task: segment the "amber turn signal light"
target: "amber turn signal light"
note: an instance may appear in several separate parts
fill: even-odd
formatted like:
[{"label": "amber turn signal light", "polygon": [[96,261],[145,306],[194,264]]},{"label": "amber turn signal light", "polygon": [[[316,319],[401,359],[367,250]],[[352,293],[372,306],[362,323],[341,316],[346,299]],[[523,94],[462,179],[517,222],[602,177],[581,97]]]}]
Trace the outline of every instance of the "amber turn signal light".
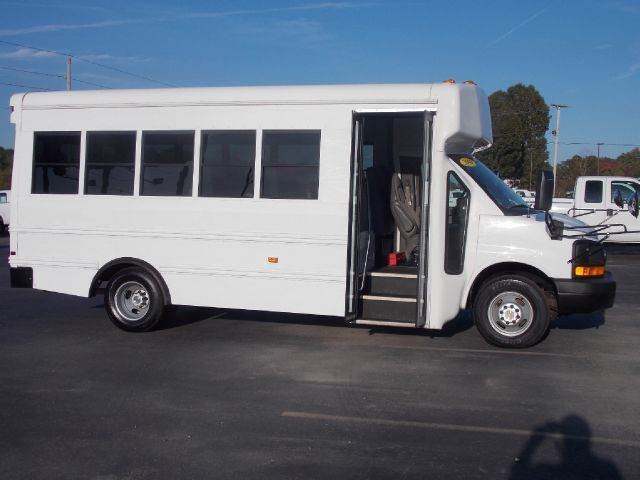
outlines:
[{"label": "amber turn signal light", "polygon": [[605,266],[576,266],[574,269],[574,273],[576,277],[599,277],[605,274]]}]

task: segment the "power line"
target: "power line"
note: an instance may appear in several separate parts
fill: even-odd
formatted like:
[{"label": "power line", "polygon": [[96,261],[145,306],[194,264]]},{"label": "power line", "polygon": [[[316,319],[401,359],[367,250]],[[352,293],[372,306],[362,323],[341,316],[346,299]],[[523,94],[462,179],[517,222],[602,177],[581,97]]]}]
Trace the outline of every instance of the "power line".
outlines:
[{"label": "power line", "polygon": [[76,77],[72,77],[73,81],[76,82],[93,86],[106,89],[112,89],[112,87],[110,87],[95,83],[79,79]]},{"label": "power line", "polygon": [[51,89],[26,85],[21,84],[11,83],[0,82],[0,85],[11,86],[36,90],[48,91],[52,91]]},{"label": "power line", "polygon": [[39,75],[53,77],[64,78],[64,75],[49,73],[35,71],[17,68],[13,67],[5,66],[0,66],[0,69],[13,71],[17,72],[24,73]]},{"label": "power line", "polygon": [[[51,77],[64,79],[67,76],[60,74],[56,74],[52,73],[29,70],[6,66],[0,66],[0,69],[36,75]],[[80,83],[106,89],[112,88],[103,85],[80,79],[74,77],[73,80]]]},{"label": "power line", "polygon": [[606,146],[631,147],[640,147],[640,144],[636,144],[614,143],[592,142],[564,142],[561,144],[568,145],[590,145],[595,146],[597,145]]},{"label": "power line", "polygon": [[[581,141],[577,142],[558,142],[559,144],[564,145],[586,145],[595,146],[599,143],[603,146],[622,147],[636,147],[640,148],[640,144],[628,143],[618,143],[596,142]],[[494,135],[493,138],[502,140],[505,139],[513,139],[520,140],[522,137],[516,134],[500,134],[498,135]],[[546,144],[552,144],[555,142],[552,140],[548,140],[544,139]]]},{"label": "power line", "polygon": [[178,87],[176,85],[156,80],[150,77],[130,72],[122,69],[86,59],[71,53],[39,48],[23,44],[4,40],[0,40],[0,43],[16,47],[25,48],[32,50],[63,56],[70,57],[76,60],[96,66],[118,72],[119,73],[168,87]]}]

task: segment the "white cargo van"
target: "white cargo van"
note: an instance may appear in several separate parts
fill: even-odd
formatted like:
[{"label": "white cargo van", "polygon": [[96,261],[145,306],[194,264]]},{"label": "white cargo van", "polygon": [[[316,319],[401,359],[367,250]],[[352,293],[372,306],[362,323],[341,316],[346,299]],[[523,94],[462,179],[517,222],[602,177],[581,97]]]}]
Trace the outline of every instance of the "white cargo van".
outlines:
[{"label": "white cargo van", "polygon": [[0,190],[0,235],[6,233],[10,224],[10,190]]},{"label": "white cargo van", "polygon": [[510,347],[531,346],[544,337],[556,313],[588,312],[612,306],[616,284],[605,270],[605,256],[598,244],[578,233],[551,236],[544,212],[535,212],[473,155],[492,144],[489,108],[485,93],[473,83],[444,84],[314,86],[86,91],[13,95],[11,120],[16,128],[10,260],[12,285],[82,296],[104,294],[107,313],[115,325],[129,331],[153,329],[169,304],[260,310],[344,317],[348,323],[438,329],[469,307],[479,330],[490,343]]},{"label": "white cargo van", "polygon": [[612,176],[583,176],[577,178],[574,193],[574,198],[561,198],[553,199],[552,212],[563,213],[579,219],[588,225],[608,226],[601,230],[604,242],[629,243],[640,243],[640,220],[638,216],[638,195],[640,195],[640,182],[637,178]]}]

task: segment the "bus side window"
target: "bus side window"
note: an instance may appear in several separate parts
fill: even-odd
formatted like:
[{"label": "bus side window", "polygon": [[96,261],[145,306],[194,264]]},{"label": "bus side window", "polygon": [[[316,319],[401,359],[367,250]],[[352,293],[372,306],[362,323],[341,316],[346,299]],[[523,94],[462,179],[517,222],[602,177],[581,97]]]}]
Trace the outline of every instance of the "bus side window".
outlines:
[{"label": "bus side window", "polygon": [[254,174],[256,147],[256,131],[202,131],[199,197],[254,198]]},{"label": "bus side window", "polygon": [[131,132],[87,132],[85,187],[85,194],[96,195],[133,195],[134,187],[135,154],[136,142],[136,131]]},{"label": "bus side window", "polygon": [[317,199],[319,183],[320,131],[307,130],[309,131],[263,131],[261,198],[282,199]]},{"label": "bus side window", "polygon": [[32,194],[79,194],[80,132],[35,132],[34,137],[32,187]]},{"label": "bus side window", "polygon": [[5,193],[1,193],[0,196],[0,204],[4,204],[8,203],[7,200],[7,195]]},{"label": "bus side window", "polygon": [[157,132],[147,131],[142,134],[142,168],[140,190],[140,195],[151,196],[191,196],[193,183],[193,169],[194,141],[195,135],[194,131],[163,131]]},{"label": "bus side window", "polygon": [[463,272],[464,268],[464,255],[470,196],[470,192],[458,176],[454,172],[450,171],[447,177],[447,210],[445,230],[445,272],[449,274],[459,274]]}]

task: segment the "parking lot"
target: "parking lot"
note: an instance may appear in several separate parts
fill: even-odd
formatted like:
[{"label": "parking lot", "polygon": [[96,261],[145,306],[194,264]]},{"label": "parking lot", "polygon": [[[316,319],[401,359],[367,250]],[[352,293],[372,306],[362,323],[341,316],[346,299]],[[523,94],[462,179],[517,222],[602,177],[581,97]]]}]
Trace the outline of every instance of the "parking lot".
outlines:
[{"label": "parking lot", "polygon": [[[85,299],[29,290],[9,290],[7,270],[0,277],[0,478],[96,478],[100,479],[171,478],[637,478],[640,467],[640,298],[638,294],[640,255],[618,250],[608,260],[619,286],[615,307],[603,314],[559,318],[546,341],[528,351],[498,350],[485,343],[464,315],[441,333],[393,329],[345,328],[339,319],[210,309],[176,308],[162,330],[141,334],[124,333],[112,326],[103,310],[101,298]],[[8,256],[7,237],[0,239],[0,256]]]}]

